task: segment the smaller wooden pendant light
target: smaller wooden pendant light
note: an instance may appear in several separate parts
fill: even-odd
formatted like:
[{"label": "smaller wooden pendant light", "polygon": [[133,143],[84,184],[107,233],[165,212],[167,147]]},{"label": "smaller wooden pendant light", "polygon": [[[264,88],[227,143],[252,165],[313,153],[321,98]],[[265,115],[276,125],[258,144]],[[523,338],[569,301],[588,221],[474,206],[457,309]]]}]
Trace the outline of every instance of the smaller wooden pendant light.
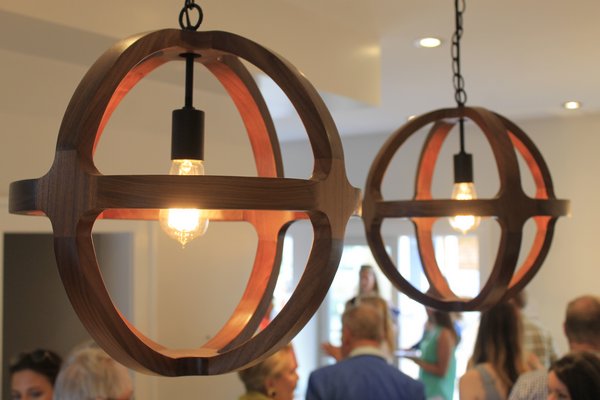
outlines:
[{"label": "smaller wooden pendant light", "polygon": [[[483,310],[517,293],[532,279],[541,266],[549,250],[557,218],[569,214],[569,201],[556,199],[550,174],[541,154],[525,133],[509,120],[483,108],[465,107],[466,95],[463,87],[464,81],[460,73],[460,61],[459,40],[462,33],[462,13],[459,9],[459,0],[455,0],[457,27],[453,42],[454,78],[458,108],[433,111],[411,120],[392,134],[380,150],[370,169],[366,184],[362,210],[367,239],[372,252],[380,267],[396,288],[415,300],[430,307],[448,311],[460,311]],[[435,259],[432,235],[432,227],[437,219],[457,215],[468,215],[497,218],[501,229],[501,238],[496,259],[490,276],[479,294],[473,299],[459,298],[450,288]],[[500,176],[500,188],[495,197],[490,199],[468,200],[433,199],[431,188],[437,158],[443,143],[453,126],[465,118],[469,119],[481,129],[492,149]],[[430,285],[430,293],[423,293],[402,276],[386,251],[381,232],[381,226],[385,218],[409,218],[415,226],[418,248],[425,275]],[[429,124],[433,124],[423,147],[417,168],[414,199],[405,201],[387,201],[383,199],[381,187],[384,175],[395,153],[413,134]],[[530,217],[534,220],[537,230],[531,250],[515,275],[523,234],[523,226]],[[535,198],[528,197],[522,189],[519,166],[516,151],[520,153],[532,175],[536,186]]]},{"label": "smaller wooden pendant light", "polygon": [[[102,55],[84,77],[70,101],[60,129],[54,162],[49,172],[42,178],[13,182],[10,187],[9,210],[13,213],[48,216],[52,223],[57,264],[65,289],[78,316],[96,342],[121,363],[138,371],[169,376],[221,374],[250,366],[288,343],[312,317],[328,291],[340,260],[346,223],[359,204],[359,191],[350,185],[346,176],[342,145],[335,125],[320,96],[304,76],[280,56],[245,38],[226,32],[196,32],[189,22],[188,10],[200,8],[192,1],[186,0],[180,19],[185,15],[192,29],[156,31],[122,40]],[[95,255],[91,235],[94,221],[99,218],[156,220],[160,210],[174,207],[211,209],[211,221],[247,221],[255,227],[259,240],[252,272],[239,304],[221,330],[209,341],[194,349],[169,349],[143,335],[115,307],[104,284]],[[106,123],[122,98],[145,76],[163,63],[182,59],[181,54],[195,54],[194,62],[204,66],[217,77],[233,100],[244,122],[254,154],[258,177],[209,176],[102,175],[94,164],[94,152]],[[265,103],[252,77],[240,59],[255,65],[276,82],[294,105],[306,129],[315,160],[312,177],[308,180],[284,178],[277,136]],[[300,219],[310,219],[314,240],[305,270],[296,289],[283,309],[263,331],[254,334],[271,300],[278,274],[285,232],[290,223]]]}]

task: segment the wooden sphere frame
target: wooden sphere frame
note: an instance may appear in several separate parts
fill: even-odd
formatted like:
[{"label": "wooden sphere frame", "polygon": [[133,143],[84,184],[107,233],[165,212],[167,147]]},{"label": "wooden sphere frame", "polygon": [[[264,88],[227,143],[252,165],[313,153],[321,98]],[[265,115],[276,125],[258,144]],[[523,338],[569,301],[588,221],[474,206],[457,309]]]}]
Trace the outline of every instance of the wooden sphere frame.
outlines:
[{"label": "wooden sphere frame", "polygon": [[[462,107],[458,108],[436,110],[413,119],[397,130],[382,147],[370,169],[366,184],[362,210],[367,239],[373,255],[385,274],[398,290],[424,305],[447,311],[462,311],[483,310],[517,293],[532,279],[541,266],[548,252],[552,240],[555,224],[559,216],[568,215],[569,201],[556,199],[550,174],[542,155],[524,132],[509,120],[483,108]],[[432,228],[437,219],[456,215],[471,215],[497,218],[501,229],[501,236],[497,256],[488,280],[478,295],[472,299],[461,299],[451,290],[436,261],[432,237]],[[471,119],[481,130],[492,148],[499,174],[500,189],[494,198],[470,200],[432,199],[431,188],[436,162],[443,143],[452,128],[461,117]],[[432,293],[427,294],[420,291],[401,275],[386,250],[381,233],[382,221],[387,218],[410,218],[415,227],[419,254]],[[418,164],[415,183],[415,194],[413,200],[399,201],[384,201],[381,189],[383,178],[395,153],[409,137],[428,124],[433,124],[424,144]],[[529,218],[533,218],[537,229],[531,250],[523,263],[515,274],[521,245],[524,225]],[[519,166],[515,149],[520,153],[532,174],[536,189],[534,198],[527,196],[522,189]]]},{"label": "wooden sphere frame", "polygon": [[[220,374],[250,366],[287,344],[311,318],[327,293],[340,260],[347,221],[359,205],[359,191],[350,185],[346,176],[342,145],[335,125],[320,96],[304,76],[280,56],[245,38],[226,32],[200,32],[166,29],[136,36],[120,41],[101,56],[84,77],[69,103],[59,133],[54,164],[42,178],[13,182],[10,187],[9,210],[13,213],[46,215],[52,223],[57,264],[65,289],[78,316],[96,342],[122,364],[142,372],[171,376]],[[123,316],[112,302],[102,279],[92,243],[92,226],[97,218],[157,220],[159,209],[176,208],[211,209],[210,220],[249,222],[256,228],[258,243],[254,265],[241,301],[221,330],[201,347],[192,349],[168,349],[143,335]],[[258,177],[139,175],[103,176],[93,163],[94,152],[106,123],[122,98],[147,74],[165,62],[183,59],[180,54],[190,52],[198,54],[195,62],[202,64],[219,80],[233,100],[244,122],[255,158]],[[278,140],[266,105],[252,77],[240,59],[255,65],[276,82],[294,105],[307,131],[315,161],[312,175],[308,180],[284,178]],[[255,334],[271,300],[279,270],[284,236],[288,226],[297,219],[309,219],[313,226],[314,240],[305,270],[293,294],[282,310],[264,330]]]}]

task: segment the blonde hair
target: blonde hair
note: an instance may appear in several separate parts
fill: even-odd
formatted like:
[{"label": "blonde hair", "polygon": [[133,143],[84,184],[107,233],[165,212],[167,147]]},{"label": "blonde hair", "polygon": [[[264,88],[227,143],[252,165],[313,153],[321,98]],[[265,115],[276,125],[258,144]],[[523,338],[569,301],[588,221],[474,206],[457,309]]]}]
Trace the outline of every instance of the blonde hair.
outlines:
[{"label": "blonde hair", "polygon": [[342,316],[342,325],[355,339],[365,339],[374,341],[381,343],[384,337],[383,324],[383,317],[380,311],[376,307],[371,304],[362,303],[346,308]]},{"label": "blonde hair", "polygon": [[132,389],[131,379],[126,368],[114,360],[100,348],[94,347],[86,347],[74,352],[65,362],[57,378],[54,390],[54,400],[78,400],[92,398],[119,398]]},{"label": "blonde hair", "polygon": [[357,297],[355,305],[367,304],[377,309],[381,316],[383,327],[383,335],[382,340],[391,356],[396,348],[396,333],[395,326],[391,317],[388,304],[383,298],[375,295],[366,295]]},{"label": "blonde hair", "polygon": [[265,385],[267,379],[278,377],[284,370],[286,368],[289,357],[293,355],[293,349],[290,343],[283,348],[264,360],[253,366],[243,370],[238,371],[238,375],[244,385],[247,392],[257,392],[267,394],[267,389]]}]

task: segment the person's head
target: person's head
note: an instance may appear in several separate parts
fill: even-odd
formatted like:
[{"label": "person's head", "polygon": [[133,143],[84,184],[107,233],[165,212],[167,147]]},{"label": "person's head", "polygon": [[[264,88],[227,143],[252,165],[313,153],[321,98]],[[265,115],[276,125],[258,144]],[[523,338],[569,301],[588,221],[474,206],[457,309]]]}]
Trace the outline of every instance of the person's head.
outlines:
[{"label": "person's head", "polygon": [[437,310],[429,307],[426,307],[427,314],[428,318],[428,322],[436,326],[449,329],[452,334],[454,338],[456,343],[458,343],[460,339],[456,330],[452,316],[449,312]]},{"label": "person's head", "polygon": [[383,317],[382,319],[383,327],[384,341],[386,342],[388,350],[394,352],[396,345],[396,330],[390,313],[388,303],[384,299],[379,296],[371,294],[369,295],[358,296],[354,305],[363,304],[367,304],[372,306],[378,310]]},{"label": "person's head", "polygon": [[54,395],[54,400],[80,400],[84,399],[105,400],[127,400],[131,398],[133,389],[130,375],[127,369],[113,359],[101,349],[96,347],[85,347],[74,352],[63,364],[56,381]]},{"label": "person's head", "polygon": [[343,358],[347,357],[353,349],[361,345],[367,345],[380,346],[384,338],[384,317],[381,310],[368,303],[360,303],[356,305],[346,308],[342,316],[342,341],[341,350]]},{"label": "person's head", "polygon": [[471,361],[472,364],[491,363],[502,384],[508,388],[512,387],[517,378],[525,370],[522,354],[522,323],[519,311],[512,302],[504,302],[496,305],[481,314],[480,323]]},{"label": "person's head", "polygon": [[9,369],[11,384],[11,400],[51,400],[53,395],[53,387],[60,368],[62,360],[59,355],[49,350],[41,349],[37,349],[33,351],[22,353],[13,361],[9,364]]},{"label": "person's head", "polygon": [[359,294],[365,294],[372,293],[379,294],[379,288],[374,269],[371,265],[361,265],[359,272]]},{"label": "person's head", "polygon": [[258,392],[277,400],[293,400],[295,388],[298,380],[298,376],[296,371],[297,365],[295,354],[291,345],[287,345],[282,349],[252,367],[239,371],[238,374],[244,385],[247,392]]},{"label": "person's head", "polygon": [[570,345],[571,351],[586,350],[600,352],[600,296],[586,295],[577,298],[570,302],[567,307],[566,316],[564,324],[564,330]]},{"label": "person's head", "polygon": [[595,400],[600,399],[600,358],[595,354],[588,352],[576,352],[567,355],[555,362],[550,369],[548,377],[548,399],[555,400]]}]

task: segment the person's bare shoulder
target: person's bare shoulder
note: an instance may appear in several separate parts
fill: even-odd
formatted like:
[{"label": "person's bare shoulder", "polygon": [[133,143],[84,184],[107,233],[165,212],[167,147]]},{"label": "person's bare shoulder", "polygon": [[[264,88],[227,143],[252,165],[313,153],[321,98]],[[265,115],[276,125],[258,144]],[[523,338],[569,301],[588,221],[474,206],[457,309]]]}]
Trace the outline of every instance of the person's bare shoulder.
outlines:
[{"label": "person's bare shoulder", "polygon": [[461,400],[476,400],[483,399],[482,395],[484,392],[484,390],[480,375],[475,369],[470,369],[460,378],[459,383],[459,392]]}]

